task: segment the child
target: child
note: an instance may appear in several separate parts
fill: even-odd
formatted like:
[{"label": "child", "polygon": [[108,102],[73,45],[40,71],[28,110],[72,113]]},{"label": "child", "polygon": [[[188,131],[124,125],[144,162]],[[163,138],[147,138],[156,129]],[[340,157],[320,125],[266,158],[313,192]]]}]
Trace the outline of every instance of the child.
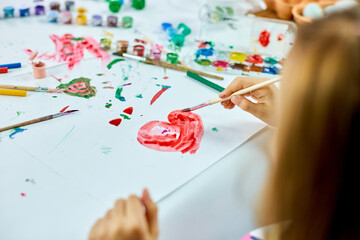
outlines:
[{"label": "child", "polygon": [[[264,190],[263,202],[259,212],[259,224],[263,226],[275,223],[281,223],[275,237],[265,230],[265,239],[299,240],[360,239],[360,194],[356,193],[360,182],[360,163],[356,147],[359,147],[360,125],[360,7],[344,12],[334,14],[327,18],[316,21],[312,24],[300,27],[296,43],[286,62],[281,82],[280,99],[275,116],[273,117],[274,96],[278,93],[274,86],[259,89],[248,95],[259,101],[255,104],[242,97],[235,97],[223,103],[225,108],[232,108],[236,105],[249,112],[266,122],[277,126],[271,156],[274,161],[267,184]],[[95,224],[90,234],[90,240],[156,240],[158,235],[156,207],[145,190],[142,199],[132,196],[126,200],[118,200],[114,208]],[[247,78],[236,78],[220,96],[225,97],[240,89],[257,83],[260,80]]]}]

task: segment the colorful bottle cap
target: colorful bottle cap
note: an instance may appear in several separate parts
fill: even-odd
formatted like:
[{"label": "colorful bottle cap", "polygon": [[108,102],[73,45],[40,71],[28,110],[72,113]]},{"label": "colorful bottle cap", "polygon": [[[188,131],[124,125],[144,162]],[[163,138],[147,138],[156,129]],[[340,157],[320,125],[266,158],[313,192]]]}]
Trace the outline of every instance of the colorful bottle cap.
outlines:
[{"label": "colorful bottle cap", "polygon": [[145,47],[142,45],[135,45],[133,48],[133,53],[135,56],[139,56],[143,57],[144,55]]},{"label": "colorful bottle cap", "polygon": [[171,39],[175,46],[179,47],[183,47],[185,39],[185,36],[182,34],[175,34],[172,39]]},{"label": "colorful bottle cap", "polygon": [[21,63],[20,62],[18,63],[13,63],[0,65],[0,68],[7,67],[9,69],[17,68],[21,68]]},{"label": "colorful bottle cap", "polygon": [[131,28],[133,23],[133,18],[129,16],[124,16],[122,19],[122,24],[123,28]]},{"label": "colorful bottle cap", "polygon": [[8,68],[6,67],[0,67],[0,74],[3,73],[8,73]]},{"label": "colorful bottle cap", "polygon": [[159,60],[161,60],[161,56],[162,52],[160,48],[156,47],[152,47],[150,51],[150,58],[153,59],[161,61]]},{"label": "colorful bottle cap", "polygon": [[117,43],[116,52],[121,53],[126,53],[128,48],[128,41],[117,41]]},{"label": "colorful bottle cap", "polygon": [[108,38],[104,38],[100,40],[100,48],[104,50],[110,50],[111,48],[111,39]]},{"label": "colorful bottle cap", "polygon": [[71,24],[72,22],[72,13],[69,11],[63,11],[65,12],[61,12],[60,15],[60,22],[64,24]]},{"label": "colorful bottle cap", "polygon": [[94,26],[102,26],[102,16],[100,15],[94,15],[92,16],[91,25]]},{"label": "colorful bottle cap", "polygon": [[55,10],[59,12],[60,10],[60,4],[57,2],[51,2],[50,5],[50,10]]},{"label": "colorful bottle cap", "polygon": [[74,1],[66,1],[65,4],[65,9],[68,11],[75,11],[75,5]]},{"label": "colorful bottle cap", "polygon": [[122,4],[119,0],[110,0],[109,4],[109,8],[111,12],[116,13],[120,11]]},{"label": "colorful bottle cap", "polygon": [[110,27],[117,27],[118,18],[115,16],[108,16],[107,19],[107,26]]},{"label": "colorful bottle cap", "polygon": [[32,63],[33,73],[34,78],[37,79],[41,79],[46,77],[46,64],[40,61],[40,62],[35,63],[35,62]]},{"label": "colorful bottle cap", "polygon": [[172,64],[177,64],[178,60],[178,56],[179,58],[178,54],[174,53],[168,53],[167,56],[167,62],[171,63]]},{"label": "colorful bottle cap", "polygon": [[85,14],[87,12],[86,8],[82,7],[78,7],[80,8],[77,8],[77,12],[80,14]]},{"label": "colorful bottle cap", "polygon": [[4,14],[4,18],[10,18],[14,17],[14,8],[10,6],[5,7],[3,8]]},{"label": "colorful bottle cap", "polygon": [[142,10],[145,6],[145,0],[132,0],[132,7],[138,10]]},{"label": "colorful bottle cap", "polygon": [[57,21],[57,20],[59,13],[57,10],[53,10],[49,11],[49,12],[47,16],[47,21],[51,23],[56,23]]},{"label": "colorful bottle cap", "polygon": [[165,31],[169,28],[172,28],[172,24],[170,23],[164,22],[163,24],[162,22],[162,27],[163,31]]},{"label": "colorful bottle cap", "polygon": [[30,7],[26,6],[24,6],[19,9],[19,13],[20,17],[25,17],[30,16]]},{"label": "colorful bottle cap", "polygon": [[81,25],[87,25],[87,18],[85,14],[79,14],[76,19],[76,24]]},{"label": "colorful bottle cap", "polygon": [[45,7],[42,5],[38,5],[36,6],[35,7],[35,15],[44,15],[45,13]]},{"label": "colorful bottle cap", "polygon": [[183,34],[185,36],[189,35],[191,33],[191,29],[186,25],[184,23],[180,23],[177,28],[181,34]]}]

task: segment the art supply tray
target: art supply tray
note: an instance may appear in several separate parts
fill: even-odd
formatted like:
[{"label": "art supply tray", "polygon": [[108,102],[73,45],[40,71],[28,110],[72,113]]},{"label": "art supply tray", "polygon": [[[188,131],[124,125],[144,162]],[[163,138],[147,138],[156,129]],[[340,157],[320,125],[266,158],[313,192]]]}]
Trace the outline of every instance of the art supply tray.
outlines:
[{"label": "art supply tray", "polygon": [[251,16],[240,16],[235,19],[214,23],[203,22],[199,35],[190,52],[186,61],[192,67],[204,71],[212,71],[238,75],[269,77],[277,75],[281,72],[283,61],[286,57],[294,42],[296,34],[296,26],[294,23],[287,21],[263,18]]}]

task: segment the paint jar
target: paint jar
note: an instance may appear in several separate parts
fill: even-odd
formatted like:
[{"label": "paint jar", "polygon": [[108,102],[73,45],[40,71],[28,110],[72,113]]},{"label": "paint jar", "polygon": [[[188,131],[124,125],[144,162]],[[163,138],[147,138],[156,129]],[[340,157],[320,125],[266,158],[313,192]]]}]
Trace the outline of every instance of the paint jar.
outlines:
[{"label": "paint jar", "polygon": [[191,29],[186,25],[184,23],[180,23],[177,28],[179,31],[179,33],[183,34],[185,37],[189,35],[191,33]]},{"label": "paint jar", "polygon": [[174,45],[178,47],[182,47],[184,46],[185,36],[181,34],[175,34],[171,40],[174,44]]},{"label": "paint jar", "polygon": [[121,53],[126,53],[128,48],[128,41],[117,41],[116,52]]},{"label": "paint jar", "polygon": [[40,61],[36,63],[34,62],[32,63],[33,73],[34,78],[37,79],[41,79],[46,77],[46,64]]},{"label": "paint jar", "polygon": [[87,25],[87,18],[85,14],[86,13],[86,9],[82,7],[80,7],[77,9],[78,15],[76,19],[76,23],[79,25]]},{"label": "paint jar", "polygon": [[150,51],[150,58],[153,59],[161,61],[159,60],[161,60],[161,56],[162,52],[160,48],[157,46],[153,46]]},{"label": "paint jar", "polygon": [[14,17],[14,8],[10,6],[6,6],[8,7],[4,7],[3,10],[4,14],[4,18],[10,18]]},{"label": "paint jar", "polygon": [[51,12],[50,10],[47,16],[47,21],[51,23],[56,23],[57,21],[57,17],[58,19],[59,12],[55,10],[51,10]]},{"label": "paint jar", "polygon": [[178,54],[174,53],[167,53],[167,57],[166,61],[172,64],[177,64],[178,62],[178,56],[179,58]]},{"label": "paint jar", "polygon": [[110,27],[117,27],[118,19],[116,16],[108,16],[107,19],[107,26]]},{"label": "paint jar", "polygon": [[110,50],[111,48],[111,39],[108,38],[104,38],[100,40],[100,48],[104,50]]},{"label": "paint jar", "polygon": [[79,7],[77,10],[78,13],[81,14],[85,14],[87,12],[86,8],[82,7]]},{"label": "paint jar", "polygon": [[145,48],[143,45],[135,45],[133,48],[133,53],[136,57],[137,56],[143,57],[144,56]]},{"label": "paint jar", "polygon": [[39,5],[35,6],[35,15],[39,16],[40,15],[45,15],[45,7],[42,5]]},{"label": "paint jar", "polygon": [[210,60],[206,59],[196,59],[195,62],[203,66],[208,66],[212,65],[212,62]]},{"label": "paint jar", "polygon": [[132,0],[132,7],[138,10],[142,10],[145,6],[145,0]]},{"label": "paint jar", "polygon": [[30,7],[26,6],[24,6],[19,9],[19,13],[20,17],[25,17],[30,16]]},{"label": "paint jar", "polygon": [[133,18],[129,16],[124,16],[122,19],[122,24],[123,28],[131,28],[133,24]]},{"label": "paint jar", "polygon": [[75,11],[75,5],[74,1],[66,1],[65,3],[65,7],[66,11]]},{"label": "paint jar", "polygon": [[118,13],[120,10],[122,5],[121,1],[117,0],[110,0],[109,4],[109,8],[111,12],[116,13]]},{"label": "paint jar", "polygon": [[63,24],[71,24],[72,22],[72,13],[69,11],[63,11],[65,12],[60,12],[59,22]]},{"label": "paint jar", "polygon": [[57,2],[51,2],[50,5],[50,10],[55,10],[59,12],[60,12],[60,4]]},{"label": "paint jar", "polygon": [[92,16],[91,25],[94,26],[102,26],[102,16],[100,15],[94,15]]},{"label": "paint jar", "polygon": [[162,22],[162,27],[163,31],[165,31],[166,32],[168,28],[172,28],[172,24],[170,23],[164,22],[163,24]]}]

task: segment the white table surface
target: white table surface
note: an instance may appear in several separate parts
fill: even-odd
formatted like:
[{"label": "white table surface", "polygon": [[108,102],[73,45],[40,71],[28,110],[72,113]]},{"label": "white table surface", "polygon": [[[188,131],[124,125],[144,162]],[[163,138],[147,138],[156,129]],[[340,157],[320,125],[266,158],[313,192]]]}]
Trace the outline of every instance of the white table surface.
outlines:
[{"label": "white table surface", "polygon": [[[258,200],[258,194],[265,176],[266,171],[268,164],[268,159],[266,151],[270,133],[270,129],[266,128],[254,136],[245,143],[193,179],[164,198],[159,203],[160,239],[170,239],[174,240],[179,239],[239,239],[244,235],[255,227],[255,218],[254,211],[255,205]],[[190,18],[197,19],[197,6],[199,6],[199,1],[181,1],[185,4],[180,4],[174,1],[147,1],[147,12],[159,11],[165,13],[167,8],[172,10],[167,12],[169,15],[173,12],[179,16],[171,16],[180,19],[184,15],[188,22]],[[0,239],[8,239],[6,233],[6,229],[0,229]],[[1,37],[7,37],[0,32]],[[7,24],[5,20],[0,24]],[[77,238],[71,238],[69,233],[69,239],[79,239]],[[86,239],[86,236],[82,236],[81,239]],[[49,239],[44,237],[36,239]],[[194,25],[194,30],[198,27]],[[162,16],[161,18],[166,19],[166,17]],[[12,4],[17,1],[11,1]],[[23,3],[27,1],[18,1]],[[135,14],[139,16],[140,12]],[[1,3],[1,7],[5,3]]]}]

